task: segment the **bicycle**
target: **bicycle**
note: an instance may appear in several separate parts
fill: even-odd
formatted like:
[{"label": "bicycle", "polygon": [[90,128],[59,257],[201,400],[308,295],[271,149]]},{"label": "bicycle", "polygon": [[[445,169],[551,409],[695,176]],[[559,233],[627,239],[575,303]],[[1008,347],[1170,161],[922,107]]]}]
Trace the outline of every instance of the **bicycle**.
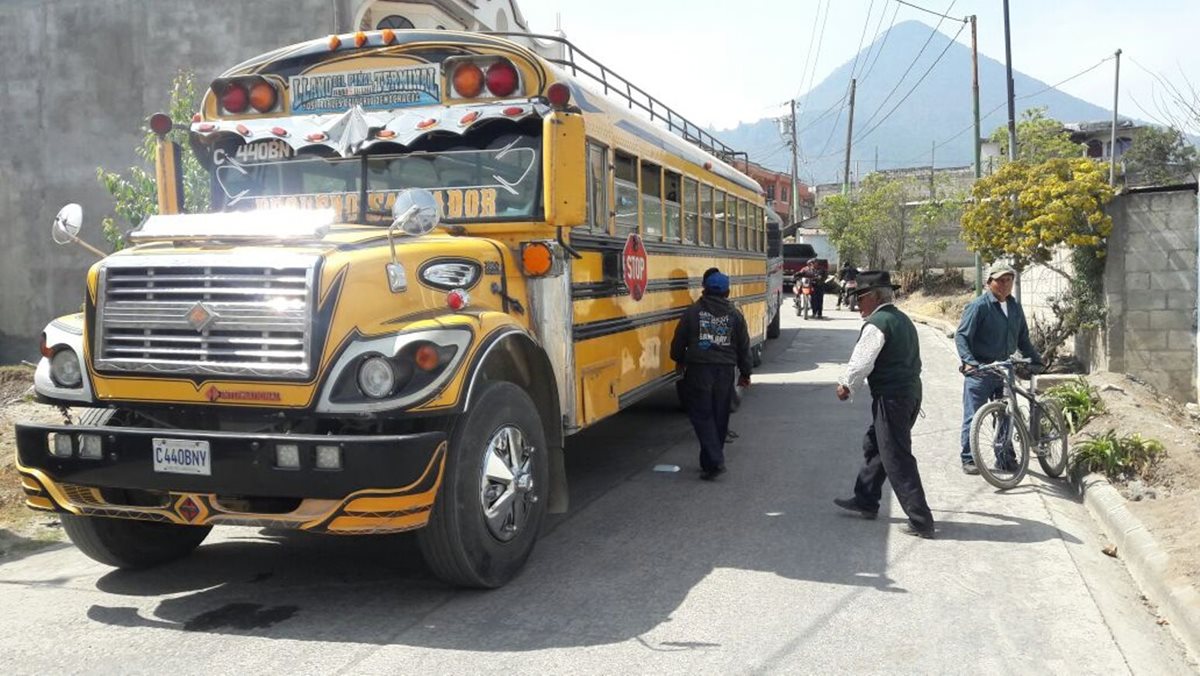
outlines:
[{"label": "bicycle", "polygon": [[[1040,400],[1034,393],[1018,384],[1014,366],[1016,362],[1011,359],[979,366],[977,370],[995,373],[1004,377],[1003,394],[980,407],[972,419],[969,436],[971,453],[977,468],[988,483],[1000,489],[1013,488],[1023,479],[1028,467],[1031,446],[1035,448],[1039,464],[1048,476],[1056,478],[1062,475],[1066,467],[1068,458],[1068,434],[1065,420],[1058,405],[1053,402]],[[1019,404],[1021,397],[1028,402],[1029,418]]]}]

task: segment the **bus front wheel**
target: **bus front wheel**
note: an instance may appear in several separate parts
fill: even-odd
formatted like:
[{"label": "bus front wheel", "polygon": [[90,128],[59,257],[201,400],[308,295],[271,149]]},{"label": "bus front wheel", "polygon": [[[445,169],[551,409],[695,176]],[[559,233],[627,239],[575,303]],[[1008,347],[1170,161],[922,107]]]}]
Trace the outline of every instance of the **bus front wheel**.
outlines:
[{"label": "bus front wheel", "polygon": [[437,577],[452,585],[480,588],[498,588],[516,576],[532,552],[546,509],[549,482],[548,447],[536,405],[522,388],[509,382],[488,382],[452,430],[442,483],[427,526],[418,532],[418,543],[426,564]]}]

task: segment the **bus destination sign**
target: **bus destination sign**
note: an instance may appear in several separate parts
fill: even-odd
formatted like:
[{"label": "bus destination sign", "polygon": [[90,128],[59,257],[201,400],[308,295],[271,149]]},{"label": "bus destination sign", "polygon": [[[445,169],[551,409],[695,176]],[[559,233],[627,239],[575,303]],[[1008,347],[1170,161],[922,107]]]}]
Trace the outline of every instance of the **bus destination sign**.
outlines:
[{"label": "bus destination sign", "polygon": [[408,67],[334,73],[306,74],[291,77],[289,81],[293,114],[318,114],[343,112],[357,105],[366,110],[385,110],[424,105],[437,105],[440,101],[440,87],[438,66],[430,64]]}]

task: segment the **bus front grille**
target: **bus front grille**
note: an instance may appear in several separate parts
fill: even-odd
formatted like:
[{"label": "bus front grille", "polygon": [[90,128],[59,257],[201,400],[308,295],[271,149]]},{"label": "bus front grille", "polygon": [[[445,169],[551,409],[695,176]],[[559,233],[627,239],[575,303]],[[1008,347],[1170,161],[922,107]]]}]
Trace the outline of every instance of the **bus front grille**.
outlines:
[{"label": "bus front grille", "polygon": [[98,367],[102,371],[145,372],[215,376],[250,376],[299,379],[311,375],[311,335],[315,258],[293,256],[269,266],[231,257],[201,256],[152,257],[137,256],[110,261],[101,272],[97,327]]}]

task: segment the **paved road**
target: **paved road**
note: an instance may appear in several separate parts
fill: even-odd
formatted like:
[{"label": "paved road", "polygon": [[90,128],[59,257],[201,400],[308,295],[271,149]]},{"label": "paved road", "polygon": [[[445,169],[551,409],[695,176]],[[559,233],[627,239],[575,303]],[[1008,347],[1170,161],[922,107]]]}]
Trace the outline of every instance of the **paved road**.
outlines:
[{"label": "paved road", "polygon": [[[191,559],[141,574],[111,571],[65,545],[0,564],[0,669],[5,673],[99,672],[104,673],[613,673],[906,672],[929,673],[1190,673],[1194,668],[1143,602],[1118,561],[1100,554],[1103,543],[1085,509],[1058,484],[1035,477],[1004,495],[959,472],[956,457],[960,386],[949,341],[921,327],[927,400],[915,433],[922,474],[940,529],[938,540],[924,542],[899,533],[904,517],[893,501],[873,523],[838,513],[829,500],[850,493],[870,401],[836,402],[831,388],[860,326],[851,314],[832,312],[830,320],[804,322],[789,316],[732,425],[741,437],[729,450],[729,473],[713,484],[696,480],[696,448],[688,426],[666,393],[572,439],[568,450],[573,489],[571,514],[552,519],[524,575],[501,591],[466,592],[446,588],[423,572],[410,537],[336,539],[248,529],[219,530]],[[679,464],[680,473],[653,473],[656,463]]]}]

